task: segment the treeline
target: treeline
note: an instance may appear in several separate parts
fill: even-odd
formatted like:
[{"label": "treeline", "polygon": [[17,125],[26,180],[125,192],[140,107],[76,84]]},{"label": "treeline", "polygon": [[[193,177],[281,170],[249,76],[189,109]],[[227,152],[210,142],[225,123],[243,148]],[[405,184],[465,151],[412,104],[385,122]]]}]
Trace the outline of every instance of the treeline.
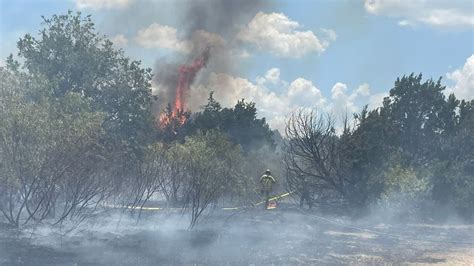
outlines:
[{"label": "treeline", "polygon": [[354,115],[354,124],[350,123],[348,119],[343,123],[342,134],[336,135],[336,122],[328,115],[304,111],[297,112],[289,119],[286,129],[286,134],[288,138],[286,158],[289,186],[302,196],[302,203],[311,205],[318,204],[326,205],[330,203],[360,213],[377,204],[388,204],[403,211],[404,215],[419,215],[432,218],[445,218],[455,212],[466,218],[473,218],[474,212],[474,124],[474,101],[459,100],[453,95],[445,96],[441,80],[436,81],[429,79],[423,82],[422,75],[411,75],[397,79],[388,97],[384,99],[382,107],[370,110],[366,106],[361,113]]},{"label": "treeline", "polygon": [[101,208],[121,207],[139,218],[141,208],[151,200],[165,200],[168,204],[190,210],[192,227],[207,208],[221,201],[254,202],[257,197],[255,180],[261,170],[279,164],[269,156],[262,160],[254,159],[274,149],[273,134],[264,119],[257,119],[254,103],[239,101],[234,108],[223,108],[210,97],[210,103],[200,112],[191,116],[186,124],[176,127],[161,128],[157,124],[156,114],[151,113],[154,97],[151,93],[151,69],[143,69],[140,62],[129,59],[106,38],[98,34],[90,17],[71,13],[45,19],[38,38],[27,34],[17,42],[19,62],[9,55],[5,66],[0,68],[0,218],[16,227],[47,220],[52,223],[68,221],[81,221]]},{"label": "treeline", "polygon": [[271,169],[281,188],[291,190],[305,204],[348,212],[360,212],[375,204],[386,202],[399,205],[408,204],[410,212],[420,212],[441,207],[454,208],[465,217],[472,218],[474,197],[473,150],[474,102],[458,101],[454,96],[444,97],[442,83],[429,80],[422,82],[421,76],[411,75],[398,79],[382,107],[372,110],[366,108],[352,119],[347,119],[339,133],[337,124],[328,114],[304,111],[295,112],[288,120],[284,140],[277,132],[270,129],[264,118],[258,118],[255,104],[240,100],[231,108],[223,108],[210,94],[208,102],[198,113],[184,113],[187,121],[174,121],[170,109],[164,112],[171,118],[167,126],[159,126],[159,117],[151,111],[155,99],[151,92],[151,70],[143,68],[140,62],[128,58],[106,38],[98,34],[90,17],[71,13],[45,19],[38,38],[27,34],[18,41],[17,62],[12,55],[0,69],[0,219],[17,227],[43,221],[58,223],[69,221],[79,222],[101,209],[120,207],[140,219],[141,208],[154,199],[190,211],[192,227],[206,210],[219,204],[247,205],[258,200],[258,178],[266,168]]}]

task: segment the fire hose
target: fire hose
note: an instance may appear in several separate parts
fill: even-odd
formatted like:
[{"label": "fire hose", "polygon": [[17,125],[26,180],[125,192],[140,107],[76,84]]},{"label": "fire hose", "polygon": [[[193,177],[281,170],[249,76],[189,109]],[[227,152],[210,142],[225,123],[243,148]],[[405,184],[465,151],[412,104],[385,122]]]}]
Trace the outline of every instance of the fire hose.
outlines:
[{"label": "fire hose", "polygon": [[[258,206],[265,203],[267,201],[261,201],[251,205],[247,206],[233,207],[223,207],[222,210],[238,210],[244,208],[248,208]],[[295,192],[296,191],[290,191],[292,192],[288,192],[275,196],[274,196],[268,199],[268,201],[275,201],[275,200],[283,198],[288,196]]]},{"label": "fire hose", "polygon": [[[142,206],[144,207],[138,206],[124,206],[106,205],[106,207],[113,208],[137,209],[143,210],[154,211],[167,209],[170,210],[177,209],[175,210],[180,210],[183,208],[175,208],[155,207],[148,207]],[[252,205],[233,207],[226,207],[220,208],[223,210],[236,210],[258,206],[265,203],[265,201],[261,201]],[[289,192],[288,192],[278,195],[269,198],[269,201],[274,201],[288,196],[295,192],[293,191]]]},{"label": "fire hose", "polygon": [[[342,227],[360,231],[365,232],[371,233],[379,235],[383,235],[394,238],[401,239],[426,242],[444,243],[457,244],[470,245],[474,245],[474,242],[460,241],[439,240],[433,239],[428,239],[412,237],[408,236],[382,232],[375,230],[368,229],[346,224],[339,222],[307,212],[299,210],[302,214],[308,215],[316,219],[324,222],[336,225]],[[222,210],[239,210],[246,209],[258,206],[265,203],[265,201],[261,201],[251,205],[236,207],[223,207]],[[150,207],[138,207],[126,206],[122,208],[135,209],[150,210],[177,209],[182,209],[180,208],[172,208]],[[296,191],[291,191],[269,198],[269,201],[277,200],[288,196],[294,193]],[[117,207],[113,206],[108,206],[111,207]]]}]

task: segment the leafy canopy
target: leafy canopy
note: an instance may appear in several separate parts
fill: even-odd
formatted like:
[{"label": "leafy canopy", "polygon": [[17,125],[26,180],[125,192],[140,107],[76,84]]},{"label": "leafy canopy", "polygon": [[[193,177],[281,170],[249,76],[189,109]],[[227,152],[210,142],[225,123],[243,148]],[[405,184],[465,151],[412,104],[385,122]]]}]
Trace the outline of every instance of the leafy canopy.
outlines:
[{"label": "leafy canopy", "polygon": [[152,115],[150,110],[152,98],[151,93],[151,69],[142,69],[140,61],[135,61],[125,57],[123,51],[114,48],[113,43],[97,32],[90,16],[83,17],[80,13],[74,14],[70,11],[65,15],[54,15],[50,18],[43,18],[43,24],[44,28],[40,30],[38,38],[27,34],[18,41],[19,56],[23,59],[25,67],[31,75],[44,78],[48,83],[46,94],[54,98],[62,98],[70,92],[74,92],[89,101],[93,110],[103,112],[107,115],[103,124],[107,132],[109,144],[121,145],[126,148],[134,150],[147,141],[153,128]]}]

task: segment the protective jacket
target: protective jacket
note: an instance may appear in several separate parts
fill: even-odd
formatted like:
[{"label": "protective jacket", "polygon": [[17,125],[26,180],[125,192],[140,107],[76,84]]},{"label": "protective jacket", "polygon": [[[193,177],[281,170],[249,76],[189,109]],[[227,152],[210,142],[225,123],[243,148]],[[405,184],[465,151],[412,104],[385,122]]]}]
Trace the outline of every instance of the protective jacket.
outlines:
[{"label": "protective jacket", "polygon": [[271,191],[273,185],[276,181],[274,177],[270,174],[265,174],[260,178],[260,182],[262,186],[262,189],[269,192],[270,191]]}]

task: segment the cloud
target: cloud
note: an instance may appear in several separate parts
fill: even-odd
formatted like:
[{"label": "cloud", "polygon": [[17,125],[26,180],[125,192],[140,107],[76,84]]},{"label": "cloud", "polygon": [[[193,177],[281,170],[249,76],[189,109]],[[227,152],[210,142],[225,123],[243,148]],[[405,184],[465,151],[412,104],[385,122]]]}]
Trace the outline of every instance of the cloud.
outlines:
[{"label": "cloud", "polygon": [[264,76],[257,76],[255,80],[258,85],[264,86],[279,90],[282,88],[287,88],[289,84],[287,81],[281,79],[280,74],[280,69],[278,68],[271,68],[266,72]]},{"label": "cloud", "polygon": [[280,79],[280,69],[276,68],[271,68],[273,69],[268,70],[265,75],[265,79],[274,84],[278,83],[278,82]]},{"label": "cloud", "polygon": [[123,9],[129,6],[132,1],[133,0],[75,0],[76,6],[79,9],[91,9],[97,11],[97,10],[106,9]]},{"label": "cloud", "polygon": [[180,40],[177,35],[177,29],[166,25],[162,25],[157,23],[154,23],[144,29],[139,30],[135,40],[140,46],[147,48],[160,48],[174,50],[180,52],[188,53],[191,49],[191,42],[187,41]]},{"label": "cloud", "polygon": [[173,50],[178,52],[189,53],[194,50],[202,51],[207,46],[211,46],[215,49],[221,49],[226,46],[226,42],[220,35],[202,30],[198,30],[194,32],[189,40],[179,38],[177,29],[167,25],[162,25],[157,23],[153,23],[146,28],[139,30],[134,40],[141,46],[145,48],[157,48]]},{"label": "cloud", "polygon": [[384,98],[389,96],[389,93],[385,92],[381,93],[377,93],[372,95],[370,95],[368,106],[370,110],[377,108],[378,108],[383,106],[383,102]]},{"label": "cloud", "polygon": [[[209,78],[205,84],[198,84],[191,87],[189,108],[194,111],[198,110],[202,106],[206,103],[209,93],[214,90],[214,97],[225,107],[233,107],[239,99],[243,99],[255,102],[258,109],[258,113],[259,117],[265,117],[272,128],[277,129],[283,132],[287,116],[292,112],[298,108],[317,108],[324,111],[333,113],[337,119],[340,119],[345,112],[349,112],[349,117],[352,112],[360,111],[360,107],[355,103],[359,100],[368,101],[370,97],[369,85],[365,84],[361,85],[355,90],[349,90],[346,84],[342,83],[337,83],[333,86],[331,98],[326,98],[323,94],[320,89],[315,86],[312,81],[299,77],[291,82],[287,82],[280,79],[280,70],[277,68],[271,68],[264,75],[265,82],[259,84],[258,79],[255,83],[245,78],[237,77],[223,73],[210,73]],[[277,80],[280,87],[279,92],[268,88],[269,80]]]},{"label": "cloud", "polygon": [[361,85],[360,85],[356,91],[357,94],[360,95],[366,96],[370,94],[370,91],[369,84],[365,83]]},{"label": "cloud", "polygon": [[332,42],[336,41],[337,37],[336,31],[329,29],[322,28],[320,29],[324,37],[323,39],[322,37],[322,42],[324,47],[328,47]]},{"label": "cloud", "polygon": [[459,98],[463,99],[470,100],[474,99],[474,54],[467,59],[463,67],[452,72],[446,74],[448,79],[454,81],[454,86],[446,88],[447,93],[453,93]]},{"label": "cloud", "polygon": [[291,83],[287,91],[287,95],[291,104],[296,106],[301,105],[307,107],[315,106],[320,107],[324,107],[326,103],[326,99],[323,96],[320,90],[314,86],[312,82],[303,78],[298,78]]},{"label": "cloud", "polygon": [[126,47],[128,43],[128,39],[122,34],[118,34],[110,38],[110,42],[111,41],[118,47]]},{"label": "cloud", "polygon": [[414,26],[418,24],[424,24],[441,28],[470,28],[474,27],[474,9],[471,1],[458,0],[446,1],[435,0],[431,1],[421,0],[365,0],[365,4],[364,4],[366,11],[372,14],[400,18],[402,19],[397,23],[401,26]]},{"label": "cloud", "polygon": [[330,107],[330,112],[338,118],[347,114],[349,115],[353,113],[358,111],[358,107],[355,105],[354,101],[357,94],[355,93],[351,94],[347,94],[347,85],[343,83],[337,82],[331,90],[332,96],[331,98],[332,100]]},{"label": "cloud", "polygon": [[281,57],[292,57],[297,58],[312,52],[322,53],[336,37],[335,31],[324,29],[323,32],[327,39],[319,39],[312,31],[297,31],[301,26],[298,22],[290,20],[287,16],[281,13],[274,13],[266,14],[260,11],[246,26],[239,31],[237,38],[256,47],[261,50],[266,51]]},{"label": "cloud", "polygon": [[259,76],[258,75],[256,79],[257,83],[262,85],[266,83],[273,84],[277,84],[281,81],[280,78],[280,69],[276,68],[272,68],[268,70],[263,77]]},{"label": "cloud", "polygon": [[234,54],[237,58],[246,59],[251,57],[251,54],[246,50],[245,49],[235,52],[234,53]]},{"label": "cloud", "polygon": [[337,119],[341,118],[342,116],[349,115],[349,117],[354,113],[359,112],[361,109],[358,103],[362,101],[362,105],[366,105],[369,100],[369,105],[372,97],[370,90],[370,86],[366,83],[359,86],[356,90],[349,93],[348,86],[344,83],[338,82],[331,88],[331,102],[328,108],[328,111],[335,115]]}]

